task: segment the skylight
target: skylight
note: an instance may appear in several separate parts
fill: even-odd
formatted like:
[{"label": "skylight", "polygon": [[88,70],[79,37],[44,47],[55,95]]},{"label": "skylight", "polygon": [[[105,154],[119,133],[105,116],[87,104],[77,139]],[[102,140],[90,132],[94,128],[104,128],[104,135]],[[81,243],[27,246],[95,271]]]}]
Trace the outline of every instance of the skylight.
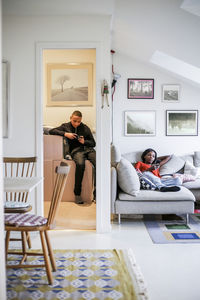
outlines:
[{"label": "skylight", "polygon": [[181,76],[194,82],[200,84],[200,68],[198,68],[181,60],[167,54],[160,51],[156,50],[152,56],[150,60],[151,63],[158,65],[158,66],[167,70]]},{"label": "skylight", "polygon": [[180,7],[188,12],[198,16],[200,16],[200,1],[198,0],[184,0]]}]

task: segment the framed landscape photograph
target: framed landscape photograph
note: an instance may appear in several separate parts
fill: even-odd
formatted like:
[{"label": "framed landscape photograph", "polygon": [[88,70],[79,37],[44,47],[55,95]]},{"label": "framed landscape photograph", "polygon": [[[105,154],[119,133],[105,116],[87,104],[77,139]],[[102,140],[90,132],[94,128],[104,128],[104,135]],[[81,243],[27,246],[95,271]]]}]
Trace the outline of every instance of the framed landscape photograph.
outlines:
[{"label": "framed landscape photograph", "polygon": [[47,80],[47,106],[93,106],[93,65],[90,63],[82,63],[72,64],[58,63],[56,64],[47,64],[46,68]]},{"label": "framed landscape photograph", "polygon": [[174,84],[170,85],[163,85],[162,94],[162,98],[163,102],[168,102],[175,103],[180,101],[180,85],[177,85]]},{"label": "framed landscape photograph", "polygon": [[129,78],[128,81],[128,99],[153,99],[154,97],[154,79]]},{"label": "framed landscape photograph", "polygon": [[156,132],[156,112],[154,111],[125,111],[125,135],[128,136],[155,136]]},{"label": "framed landscape photograph", "polygon": [[169,136],[197,136],[198,134],[198,111],[196,110],[167,110],[166,113],[166,135]]}]

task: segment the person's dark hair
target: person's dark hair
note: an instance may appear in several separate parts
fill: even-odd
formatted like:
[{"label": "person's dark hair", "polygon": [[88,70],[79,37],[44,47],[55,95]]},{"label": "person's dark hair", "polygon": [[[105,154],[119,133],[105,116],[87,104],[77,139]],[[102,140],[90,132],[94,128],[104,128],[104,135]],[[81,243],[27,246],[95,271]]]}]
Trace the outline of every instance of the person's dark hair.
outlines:
[{"label": "person's dark hair", "polygon": [[77,110],[78,111],[74,111],[72,114],[72,116],[77,116],[82,118],[82,113],[81,112]]},{"label": "person's dark hair", "polygon": [[155,163],[157,159],[157,152],[153,149],[149,148],[147,149],[142,153],[141,157],[143,162],[145,162],[145,158],[144,157],[150,152],[154,152],[155,154],[155,160],[152,162]]}]

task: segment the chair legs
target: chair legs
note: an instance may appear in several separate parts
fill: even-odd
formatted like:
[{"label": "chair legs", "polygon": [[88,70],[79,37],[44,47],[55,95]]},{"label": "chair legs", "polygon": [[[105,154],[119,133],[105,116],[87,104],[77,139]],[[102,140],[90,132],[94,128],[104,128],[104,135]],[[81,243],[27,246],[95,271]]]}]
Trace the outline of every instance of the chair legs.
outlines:
[{"label": "chair legs", "polygon": [[40,236],[43,252],[44,257],[45,265],[48,281],[50,285],[53,283],[53,279],[51,270],[50,265],[48,254],[46,242],[45,240],[44,231],[40,231]]},{"label": "chair legs", "polygon": [[30,250],[32,246],[31,244],[31,240],[29,232],[26,232],[26,236],[27,244],[29,248]]},{"label": "chair legs", "polygon": [[44,232],[45,236],[48,249],[48,251],[52,267],[52,270],[55,271],[56,271],[57,267],[56,269],[56,262],[54,257],[53,252],[49,238],[48,233],[47,231]]},{"label": "chair legs", "polygon": [[9,246],[10,235],[10,231],[6,231],[5,246],[5,256],[6,254],[5,260],[7,261],[8,252]]},{"label": "chair legs", "polygon": [[[7,257],[9,253],[11,254],[15,254],[22,255],[22,258],[19,264],[15,265],[7,265],[7,268],[28,268],[41,267],[45,267],[49,285],[50,284],[51,286],[53,282],[52,270],[56,272],[56,262],[54,257],[53,252],[49,238],[48,233],[45,229],[44,231],[40,231],[40,237],[42,248],[42,253],[31,252],[27,251],[27,247],[26,247],[28,240],[27,242],[27,237],[29,237],[28,232],[22,231],[21,232],[22,246],[22,250],[19,252],[15,251],[11,252],[12,251],[8,252],[9,248],[10,235],[10,231],[6,231],[5,244],[5,248],[6,260],[7,262]],[[27,256],[41,256],[39,255],[43,255],[44,259],[44,264],[42,265],[34,265],[24,264],[27,258]]]}]

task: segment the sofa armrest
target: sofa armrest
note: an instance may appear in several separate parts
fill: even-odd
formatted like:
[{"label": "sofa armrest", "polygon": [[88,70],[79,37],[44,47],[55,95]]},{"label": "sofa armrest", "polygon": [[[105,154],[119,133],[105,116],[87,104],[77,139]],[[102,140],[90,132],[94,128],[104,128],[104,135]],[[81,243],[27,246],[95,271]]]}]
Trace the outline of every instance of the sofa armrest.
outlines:
[{"label": "sofa armrest", "polygon": [[111,212],[114,213],[115,213],[115,203],[117,195],[117,172],[115,167],[111,167]]}]

